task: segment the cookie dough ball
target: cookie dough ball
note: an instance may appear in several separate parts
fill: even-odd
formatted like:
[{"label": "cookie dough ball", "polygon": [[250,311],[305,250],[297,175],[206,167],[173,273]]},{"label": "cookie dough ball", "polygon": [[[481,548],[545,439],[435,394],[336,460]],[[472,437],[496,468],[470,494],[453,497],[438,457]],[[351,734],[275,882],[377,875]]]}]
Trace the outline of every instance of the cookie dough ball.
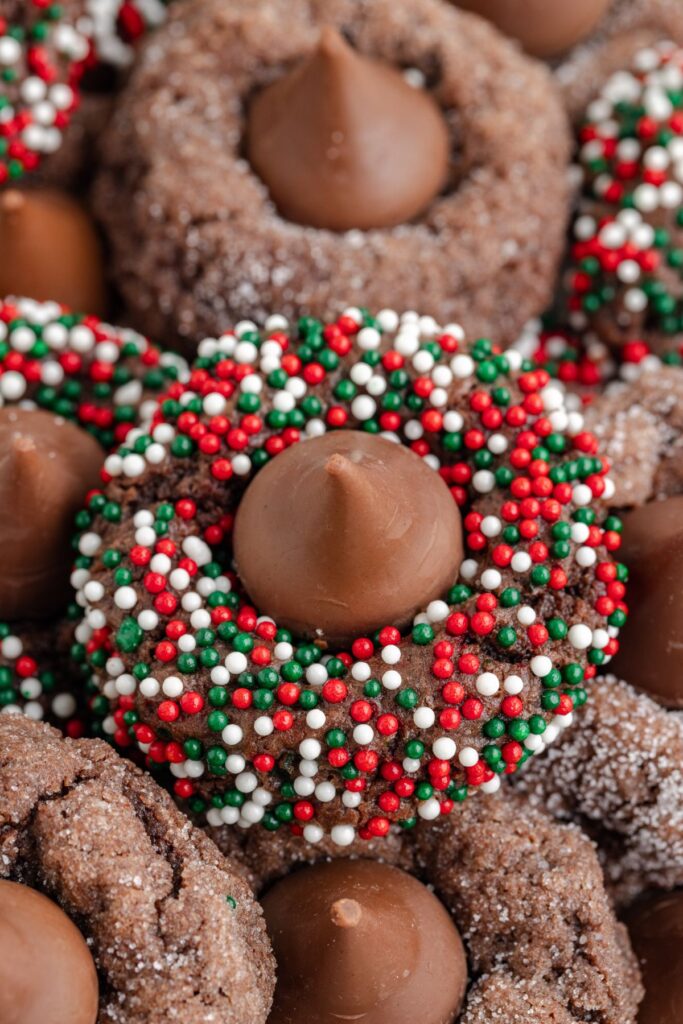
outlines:
[{"label": "cookie dough ball", "polygon": [[8,881],[0,880],[0,1019],[8,1024],[43,1024],[47,1019],[53,1024],[95,1024],[98,1010],[98,981],[94,963],[86,942],[76,927],[55,903],[33,889]]},{"label": "cookie dough ball", "polygon": [[270,1024],[319,1024],[338,1019],[361,1019],[368,1024],[433,1024],[454,1020],[462,1004],[467,982],[467,966],[461,937],[442,903],[415,878],[393,867],[369,860],[351,861],[343,859],[297,871],[276,884],[261,900],[278,967],[278,981]]}]

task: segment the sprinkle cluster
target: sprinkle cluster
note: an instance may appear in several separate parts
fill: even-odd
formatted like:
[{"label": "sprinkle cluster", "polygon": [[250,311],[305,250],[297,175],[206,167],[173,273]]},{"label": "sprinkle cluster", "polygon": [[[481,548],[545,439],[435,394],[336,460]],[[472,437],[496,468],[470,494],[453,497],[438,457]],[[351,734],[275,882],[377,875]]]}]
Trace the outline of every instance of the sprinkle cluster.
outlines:
[{"label": "sprinkle cluster", "polygon": [[[85,731],[85,706],[71,680],[67,681],[52,666],[57,659],[45,656],[37,656],[32,641],[36,640],[29,632],[7,623],[0,623],[0,714],[23,714],[35,720],[46,719],[59,726],[72,738],[80,737]],[[77,610],[72,606],[69,615],[72,621]],[[62,661],[68,660],[68,649],[62,652]]]},{"label": "sprinkle cluster", "polygon": [[50,0],[25,0],[18,7],[17,22],[0,16],[0,184],[20,180],[26,173],[38,169],[42,159],[60,148],[64,134],[79,103],[81,82],[86,71],[99,63],[125,67],[133,61],[134,45],[144,33],[164,21],[169,0],[85,0],[85,14],[71,23],[61,3]]},{"label": "sprinkle cluster", "polygon": [[572,321],[579,329],[588,323],[609,343],[628,341],[653,331],[669,340],[683,331],[683,51],[668,41],[636,53],[631,69],[611,75],[598,98],[589,105],[581,131],[579,159],[584,176],[584,192],[574,226],[573,267],[570,282]]},{"label": "sprinkle cluster", "polygon": [[187,372],[186,363],[177,355],[162,353],[145,338],[132,330],[112,327],[94,317],[72,314],[55,302],[40,303],[27,299],[0,300],[0,406],[17,403],[34,405],[76,422],[93,434],[106,450],[121,443],[130,429],[151,416],[156,406],[155,397]]},{"label": "sprinkle cluster", "polygon": [[[624,568],[611,557],[620,545],[620,520],[596,511],[614,490],[594,439],[548,374],[512,351],[503,354],[484,339],[468,345],[458,324],[441,327],[431,318],[385,310],[375,316],[353,307],[332,324],[306,318],[293,325],[274,315],[261,331],[248,321],[218,339],[205,340],[188,382],[172,386],[148,429],[134,431],[104,465],[108,484],[80,515],[73,583],[84,618],[77,628],[76,659],[88,664],[109,710],[102,727],[120,745],[134,744],[172,776],[174,792],[212,824],[287,828],[315,843],[327,832],[339,846],[447,814],[472,791],[494,792],[503,776],[553,740],[585,698],[584,683],[616,653],[618,628],[625,622]],[[341,429],[364,429],[410,447],[442,476],[462,511],[467,555],[449,593],[429,604],[403,636],[391,623],[340,652],[300,641],[252,606],[232,568],[230,538],[234,513],[251,476],[291,444]]]},{"label": "sprinkle cluster", "polygon": [[78,103],[78,86],[90,54],[90,43],[86,35],[64,19],[61,5],[44,0],[27,0],[22,6],[20,22],[14,24],[0,16],[0,183],[18,180],[27,172],[37,168],[43,156],[54,152],[61,146],[63,134]]},{"label": "sprinkle cluster", "polygon": [[82,23],[93,43],[97,59],[103,63],[119,67],[128,67],[133,60],[135,44],[150,30],[162,24],[166,17],[169,0],[86,0],[85,5],[86,16]]}]

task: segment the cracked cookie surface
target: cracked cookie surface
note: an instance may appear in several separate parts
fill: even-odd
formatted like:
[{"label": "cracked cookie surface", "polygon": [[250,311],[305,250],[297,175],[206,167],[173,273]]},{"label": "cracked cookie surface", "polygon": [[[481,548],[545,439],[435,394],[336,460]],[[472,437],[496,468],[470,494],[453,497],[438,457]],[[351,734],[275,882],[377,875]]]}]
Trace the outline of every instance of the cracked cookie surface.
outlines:
[{"label": "cracked cookie surface", "polygon": [[263,1024],[269,1011],[274,980],[273,964],[260,910],[243,879],[200,831],[194,828],[152,780],[97,741],[66,741],[54,730],[16,715],[0,718],[0,877],[31,885],[55,899],[81,928],[94,954],[101,982],[100,1024],[160,1024],[172,1021],[195,1024],[219,1020],[225,1024]]}]

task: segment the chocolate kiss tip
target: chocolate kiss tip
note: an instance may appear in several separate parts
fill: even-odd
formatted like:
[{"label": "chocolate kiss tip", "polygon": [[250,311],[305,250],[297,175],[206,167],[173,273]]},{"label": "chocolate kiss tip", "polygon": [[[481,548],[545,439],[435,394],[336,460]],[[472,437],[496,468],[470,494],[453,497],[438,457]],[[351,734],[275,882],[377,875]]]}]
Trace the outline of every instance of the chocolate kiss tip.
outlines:
[{"label": "chocolate kiss tip", "polygon": [[21,433],[15,433],[12,438],[10,444],[12,475],[16,484],[21,484],[31,486],[42,476],[43,470],[36,440],[29,435]]},{"label": "chocolate kiss tip", "polygon": [[321,31],[318,46],[319,52],[328,57],[335,57],[345,53],[349,52],[350,48],[341,34],[333,26],[324,26]]},{"label": "chocolate kiss tip", "polygon": [[326,461],[325,470],[328,475],[332,477],[339,478],[347,476],[352,467],[351,461],[341,454],[335,453]]},{"label": "chocolate kiss tip", "polygon": [[333,925],[340,928],[347,929],[356,928],[360,923],[363,913],[361,906],[356,900],[342,898],[333,903],[330,910],[330,918]]},{"label": "chocolate kiss tip", "polygon": [[24,208],[26,201],[24,194],[18,190],[14,189],[9,189],[0,195],[0,205],[4,213],[15,213]]}]

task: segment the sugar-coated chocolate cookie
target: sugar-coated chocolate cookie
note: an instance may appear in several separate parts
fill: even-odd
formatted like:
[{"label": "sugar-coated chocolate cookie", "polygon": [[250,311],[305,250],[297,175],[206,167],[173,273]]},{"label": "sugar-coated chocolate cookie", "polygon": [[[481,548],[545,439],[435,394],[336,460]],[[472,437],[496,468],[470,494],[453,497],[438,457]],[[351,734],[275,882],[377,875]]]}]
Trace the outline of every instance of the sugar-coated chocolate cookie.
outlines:
[{"label": "sugar-coated chocolate cookie", "polygon": [[[637,1005],[642,993],[638,973],[623,926],[616,924],[592,843],[575,827],[560,826],[546,813],[532,807],[519,794],[497,795],[486,801],[472,800],[461,806],[452,816],[426,829],[394,837],[380,845],[358,841],[341,855],[381,858],[428,883],[452,915],[463,940],[469,967],[469,982],[458,1024],[536,1024],[547,1021],[571,1024],[593,1020],[606,1024],[626,1024],[635,1021]],[[257,891],[265,890],[305,862],[316,863],[341,854],[328,837],[318,846],[297,842],[287,835],[272,836],[261,830],[230,830],[215,828],[208,831],[231,858],[242,860]]]},{"label": "sugar-coated chocolate cookie", "polygon": [[[602,514],[612,489],[594,440],[544,371],[527,370],[517,352],[502,353],[485,340],[468,344],[460,327],[385,310],[374,317],[351,308],[334,323],[271,317],[260,333],[252,322],[201,344],[190,382],[171,389],[147,432],[139,432],[105,462],[106,485],[79,518],[78,561],[73,580],[84,619],[75,632],[111,712],[103,727],[118,743],[133,744],[172,773],[175,792],[211,822],[294,832],[315,843],[329,833],[340,846],[449,814],[472,790],[496,791],[503,776],[553,740],[585,698],[584,683],[616,653],[618,628],[625,621],[623,567],[613,559],[620,545],[619,520]],[[444,500],[463,508],[462,524],[456,508],[435,525],[433,512]],[[388,517],[382,496],[391,493],[395,508]]]},{"label": "sugar-coated chocolate cookie", "polygon": [[[63,740],[56,731],[21,718],[0,716],[0,879],[22,883],[50,895],[81,928],[94,957],[100,978],[99,1024],[158,1024],[176,1018],[190,1024],[204,1024],[212,1018],[231,1024],[265,1024],[273,991],[274,967],[260,909],[241,876],[202,833],[193,827],[152,779],[121,759],[102,742]],[[63,990],[57,979],[41,975],[44,963],[35,963],[31,977],[9,977],[30,1006],[32,987],[54,983],[55,996]]]},{"label": "sugar-coated chocolate cookie", "polygon": [[633,382],[615,383],[585,411],[589,426],[600,439],[602,451],[609,460],[615,489],[612,501],[616,508],[633,507],[662,498],[679,494],[683,491],[683,372],[679,367],[657,367],[644,372]]},{"label": "sugar-coated chocolate cookie", "polygon": [[[647,889],[668,889],[683,885],[683,716],[668,712],[648,697],[613,677],[590,692],[581,729],[571,730],[537,767],[532,763],[516,782],[532,801],[542,804],[559,817],[578,821],[597,842],[608,882],[620,903],[627,903]],[[638,684],[638,676],[631,675],[631,683]]]},{"label": "sugar-coated chocolate cookie", "polygon": [[[438,0],[415,0],[409,4],[375,0],[358,5],[354,0],[295,0],[291,3],[206,0],[177,8],[142,56],[106,137],[103,168],[96,190],[96,208],[113,245],[113,275],[138,326],[170,344],[189,347],[245,316],[263,320],[274,307],[288,315],[340,313],[339,296],[374,307],[428,308],[443,322],[460,321],[471,335],[510,343],[528,316],[538,313],[549,300],[567,218],[568,137],[564,112],[547,70],[527,60],[485,22]],[[302,93],[315,99],[316,114],[305,120],[295,115]],[[396,110],[406,111],[416,145],[408,148]],[[446,125],[451,160],[443,182],[441,136]],[[331,48],[320,36],[324,28],[336,29],[346,41]],[[319,223],[333,227],[343,207],[349,232],[305,225]],[[397,72],[405,70],[418,95],[405,95]],[[399,195],[410,200],[400,212],[387,205]],[[165,88],[171,74],[181,81],[180,92]],[[324,203],[324,220],[310,205]],[[429,182],[432,195],[416,194]],[[405,98],[386,103],[388,92]]]}]

